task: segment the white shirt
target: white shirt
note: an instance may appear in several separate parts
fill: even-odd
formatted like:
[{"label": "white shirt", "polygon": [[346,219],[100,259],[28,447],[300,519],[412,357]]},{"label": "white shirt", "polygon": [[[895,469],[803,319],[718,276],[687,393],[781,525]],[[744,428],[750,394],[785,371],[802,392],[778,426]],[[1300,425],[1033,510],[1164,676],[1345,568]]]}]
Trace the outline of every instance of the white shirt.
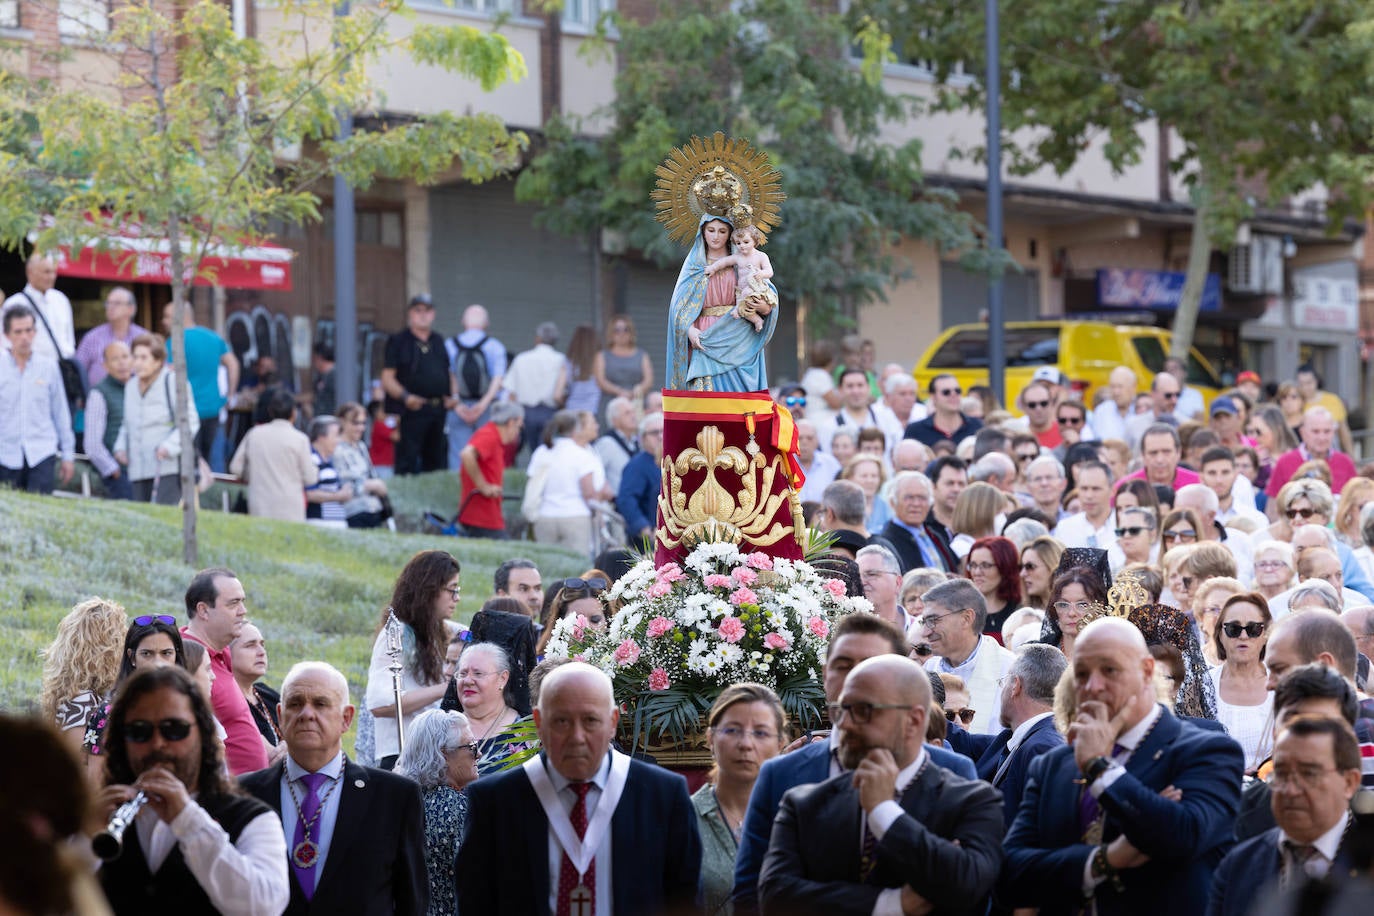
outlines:
[{"label": "white shirt", "polygon": [[[368,708],[373,710],[384,707],[394,709],[393,675],[390,670],[391,658],[387,651],[388,643],[385,627],[376,637],[371,655],[364,701]],[[400,746],[395,716],[376,716],[374,712],[375,724],[374,729],[375,755],[377,759],[399,754]],[[418,690],[425,686],[416,679],[410,665],[402,665],[402,691],[407,692]],[[429,708],[435,708],[440,704],[438,700],[429,706],[404,714],[403,720],[407,728],[417,715]]]},{"label": "white shirt", "polygon": [[279,818],[270,811],[253,818],[240,832],[236,841],[230,843],[228,833],[193,798],[169,825],[161,820],[152,808],[144,807],[134,822],[150,873],[155,875],[175,846],[179,845],[187,867],[214,906],[228,916],[283,912],[291,899],[285,843]]},{"label": "white shirt", "polygon": [[[877,805],[871,814],[864,813],[865,826],[879,842],[895,822],[906,813],[897,800],[886,800]],[[900,916],[903,912],[901,905],[901,887],[882,890],[871,912],[876,916]],[[896,794],[900,797],[916,777],[927,760],[928,754],[923,744],[915,759],[898,773],[895,783]],[[863,833],[861,829],[860,838],[862,844]]]},{"label": "white shirt", "polygon": [[818,429],[828,424],[835,417],[835,411],[828,406],[823,396],[836,388],[831,374],[823,369],[812,366],[803,375],[799,384],[806,390],[807,397],[806,418],[815,424]]},{"label": "white shirt", "polygon": [[1181,389],[1180,396],[1175,409],[1175,416],[1182,420],[1191,419],[1201,419],[1204,412],[1204,403],[1201,393],[1195,388],[1184,385]]},{"label": "white shirt", "polygon": [[1091,423],[1100,438],[1104,440],[1111,439],[1127,441],[1126,422],[1132,414],[1132,405],[1128,404],[1125,414],[1118,409],[1114,401],[1109,398],[1094,408],[1091,414]]},{"label": "white shirt", "polygon": [[841,470],[838,460],[828,453],[818,449],[815,453],[810,467],[803,467],[805,482],[799,496],[802,501],[820,501],[825,488],[836,479]]},{"label": "white shirt", "polygon": [[539,343],[534,347],[517,355],[511,363],[503,381],[503,388],[514,395],[517,402],[526,407],[546,406],[551,407],[556,406],[555,395],[558,379],[566,363],[566,358],[547,343]]},{"label": "white shirt", "polygon": [[[52,335],[45,329],[43,319],[35,317],[35,334],[32,352],[53,358],[74,356],[76,347],[72,306],[67,296],[55,288],[49,290],[46,294],[40,293],[30,285],[26,285],[22,292],[10,296],[0,307],[0,315],[17,305],[23,305],[33,310],[35,303],[51,328]],[[10,343],[5,339],[2,347],[9,349]],[[53,336],[57,340],[58,348],[53,346]]]},{"label": "white shirt", "polygon": [[[1346,830],[1350,814],[1348,810],[1342,812],[1341,817],[1333,827],[1318,838],[1311,844],[1320,855],[1310,860],[1304,868],[1309,877],[1320,878],[1325,877],[1337,853]],[[1277,842],[1282,857],[1283,853],[1283,843],[1294,842],[1281,828]]]},{"label": "white shirt", "polygon": [[621,443],[627,441],[619,431],[611,430],[597,439],[592,445],[592,449],[601,461],[607,483],[611,489],[618,492],[624,469],[633,456],[631,449],[636,449],[634,437],[628,439],[629,450]]},{"label": "white shirt", "polygon": [[1108,512],[1101,526],[1094,526],[1087,518],[1085,513],[1080,512],[1061,520],[1052,533],[1054,537],[1067,547],[1093,547],[1105,550],[1116,544],[1114,513]]},{"label": "white shirt", "polygon": [[836,432],[842,429],[854,435],[856,447],[858,434],[862,429],[869,428],[881,429],[875,407],[867,406],[858,417],[852,415],[843,407],[834,413],[831,422],[817,426],[821,448],[828,453],[831,449],[831,443]]},{"label": "white shirt", "polygon": [[[609,825],[594,856],[595,874],[595,916],[612,916],[613,897],[612,874],[612,829]],[[557,912],[559,878],[564,851],[551,825],[548,827],[549,913]],[[612,756],[608,753],[592,782],[584,803],[589,824],[609,780]],[[544,766],[559,800],[570,816],[577,799],[577,793],[569,787],[573,784],[545,760]]]},{"label": "white shirt", "polygon": [[539,513],[541,518],[559,518],[590,517],[590,510],[582,494],[580,480],[591,473],[593,490],[598,490],[606,483],[605,471],[600,459],[589,447],[581,446],[570,438],[564,437],[556,440],[547,460],[547,470]]},{"label": "white shirt", "polygon": [[874,405],[873,410],[877,418],[878,426],[884,434],[886,441],[886,457],[891,460],[893,449],[904,437],[906,427],[909,423],[918,421],[926,418],[928,412],[924,405],[917,401],[912,408],[909,418],[904,422],[896,416],[894,411],[889,407],[881,402]]},{"label": "white shirt", "polygon": [[[324,869],[331,845],[342,793],[344,788],[340,783],[344,774],[344,759],[342,751],[318,771],[329,778],[319,786],[317,796],[322,803],[314,833],[318,848],[318,860],[315,871],[317,886]],[[283,834],[288,847],[293,843],[299,816],[296,804],[303,808],[309,790],[302,778],[310,772],[301,766],[288,754],[286,758],[280,790],[280,805]],[[294,783],[295,793],[293,798],[290,783]]]}]

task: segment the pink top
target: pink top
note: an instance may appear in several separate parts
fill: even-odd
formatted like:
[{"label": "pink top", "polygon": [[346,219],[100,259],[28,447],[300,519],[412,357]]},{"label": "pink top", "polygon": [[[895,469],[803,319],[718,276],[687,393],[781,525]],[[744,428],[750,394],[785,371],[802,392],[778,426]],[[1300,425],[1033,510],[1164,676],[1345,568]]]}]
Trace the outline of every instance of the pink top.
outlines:
[{"label": "pink top", "polygon": [[[1304,447],[1300,447],[1283,453],[1276,460],[1265,491],[1271,498],[1276,498],[1280,489],[1289,482],[1299,466],[1311,458]],[[1338,495],[1348,481],[1357,476],[1357,470],[1351,458],[1343,453],[1333,449],[1325,459],[1331,472],[1331,492]]]},{"label": "pink top", "polygon": [[702,331],[706,330],[724,315],[708,316],[704,311],[706,307],[734,305],[736,300],[736,273],[734,268],[725,268],[713,274],[708,278],[703,311],[694,323],[695,327]]}]

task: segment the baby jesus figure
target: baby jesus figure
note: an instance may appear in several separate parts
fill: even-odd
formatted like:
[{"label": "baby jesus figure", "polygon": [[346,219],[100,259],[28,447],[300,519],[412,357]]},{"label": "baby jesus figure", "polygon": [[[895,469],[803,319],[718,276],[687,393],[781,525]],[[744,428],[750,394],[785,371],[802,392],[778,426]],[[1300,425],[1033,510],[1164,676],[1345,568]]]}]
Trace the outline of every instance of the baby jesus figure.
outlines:
[{"label": "baby jesus figure", "polygon": [[736,271],[736,305],[730,314],[749,321],[757,331],[762,331],[765,317],[771,313],[773,297],[766,281],[773,277],[770,259],[758,247],[758,231],[753,225],[743,225],[733,231],[731,238],[736,252],[707,265],[705,271],[708,277],[726,267],[734,267]]}]

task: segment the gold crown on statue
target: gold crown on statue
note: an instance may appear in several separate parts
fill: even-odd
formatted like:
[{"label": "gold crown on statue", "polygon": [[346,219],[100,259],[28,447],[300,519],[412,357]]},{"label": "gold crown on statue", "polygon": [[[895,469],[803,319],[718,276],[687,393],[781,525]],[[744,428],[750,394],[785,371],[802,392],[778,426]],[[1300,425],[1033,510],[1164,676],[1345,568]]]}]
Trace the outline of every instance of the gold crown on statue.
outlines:
[{"label": "gold crown on statue", "polygon": [[755,149],[744,139],[728,138],[719,130],[708,141],[694,136],[688,144],[673,150],[656,170],[657,186],[651,195],[657,206],[657,218],[664,223],[672,240],[686,244],[696,235],[701,217],[706,214],[728,218],[735,226],[752,225],[758,233],[760,246],[765,243],[767,233],[779,223],[779,206],[785,196],[780,188],[780,176],[765,153]]}]

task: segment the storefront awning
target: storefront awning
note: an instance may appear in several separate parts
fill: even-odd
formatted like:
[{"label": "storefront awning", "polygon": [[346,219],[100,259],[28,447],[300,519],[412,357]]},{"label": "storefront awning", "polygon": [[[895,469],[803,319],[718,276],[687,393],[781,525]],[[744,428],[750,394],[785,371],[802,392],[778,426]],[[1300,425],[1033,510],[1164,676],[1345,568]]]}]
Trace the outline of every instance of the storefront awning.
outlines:
[{"label": "storefront awning", "polygon": [[[56,257],[57,272],[60,276],[114,281],[171,284],[170,244],[164,239],[148,237],[137,226],[126,225],[119,232],[108,235],[100,247],[86,247],[73,257],[69,248],[63,248]],[[245,289],[290,291],[292,287],[291,267],[294,251],[280,246],[260,243],[240,246],[213,245],[201,264],[199,273],[190,281],[193,285]],[[183,251],[189,251],[188,245],[182,244]]]}]

